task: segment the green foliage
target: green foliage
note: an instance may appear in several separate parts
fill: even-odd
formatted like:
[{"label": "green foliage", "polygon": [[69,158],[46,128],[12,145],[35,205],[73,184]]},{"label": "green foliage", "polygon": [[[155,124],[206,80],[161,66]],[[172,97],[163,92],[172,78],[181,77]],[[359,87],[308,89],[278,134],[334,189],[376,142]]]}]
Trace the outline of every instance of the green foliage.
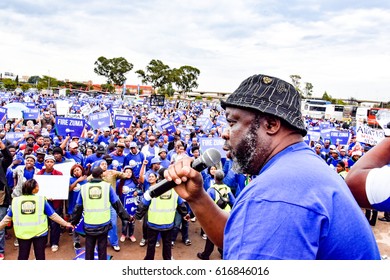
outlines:
[{"label": "green foliage", "polygon": [[28,89],[32,87],[29,83],[22,83],[20,86],[23,91],[27,91]]},{"label": "green foliage", "polygon": [[111,84],[101,84],[101,87],[102,91],[107,91],[111,93],[115,92],[115,87]]},{"label": "green foliage", "polygon": [[300,75],[290,75],[290,77],[292,81],[292,83],[297,92],[299,93],[302,98],[303,96],[302,91],[300,87],[300,83],[301,77]]},{"label": "green foliage", "polygon": [[133,69],[133,64],[129,63],[125,58],[121,57],[109,59],[102,56],[95,61],[94,66],[95,64],[94,72],[99,75],[103,76],[107,78],[107,84],[114,84],[122,86],[126,80],[125,74]]},{"label": "green foliage", "polygon": [[159,90],[165,86],[166,85],[173,82],[172,75],[172,71],[169,66],[163,63],[162,61],[153,59],[154,60],[151,60],[149,64],[146,68],[146,72],[142,70],[138,70],[134,72],[137,73],[139,78],[141,78],[143,83],[147,84],[151,84],[153,88]]},{"label": "green foliage", "polygon": [[40,79],[40,77],[38,76],[32,76],[28,79],[28,83],[36,85],[34,84],[37,84]]},{"label": "green foliage", "polygon": [[197,79],[200,73],[200,72],[197,68],[190,66],[183,66],[177,69],[175,68],[172,69],[167,65],[162,62],[163,61],[152,59],[146,68],[146,71],[140,70],[135,71],[142,80],[142,82],[146,84],[150,84],[160,93],[164,94],[168,96],[172,96],[174,92],[172,85],[173,83],[179,92],[190,92],[194,88],[198,87]]},{"label": "green foliage", "polygon": [[49,89],[53,87],[58,87],[58,80],[52,77],[44,75],[39,81],[37,85],[37,88],[40,90],[45,89]]},{"label": "green foliage", "polygon": [[307,82],[305,84],[304,91],[306,98],[308,98],[312,97],[313,89],[313,85],[311,83]]},{"label": "green foliage", "polygon": [[17,84],[13,79],[5,78],[6,79],[2,79],[3,85],[3,86],[6,90],[11,91],[15,90],[17,88]]},{"label": "green foliage", "polygon": [[174,72],[174,80],[179,92],[191,92],[193,88],[197,88],[198,86],[197,80],[200,73],[200,72],[201,71],[194,67],[190,66],[183,66],[178,69],[174,69],[173,74]]}]

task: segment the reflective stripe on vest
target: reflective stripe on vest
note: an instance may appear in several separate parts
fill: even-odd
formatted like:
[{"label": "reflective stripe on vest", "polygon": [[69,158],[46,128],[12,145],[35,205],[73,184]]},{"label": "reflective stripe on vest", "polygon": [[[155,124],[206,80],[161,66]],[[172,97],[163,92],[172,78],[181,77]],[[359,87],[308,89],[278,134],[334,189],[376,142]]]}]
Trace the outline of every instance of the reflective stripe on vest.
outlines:
[{"label": "reflective stripe on vest", "polygon": [[110,219],[110,202],[109,198],[111,185],[103,181],[99,182],[90,182],[81,186],[81,193],[83,201],[84,215],[84,219],[85,223],[93,225],[97,225],[107,223]]},{"label": "reflective stripe on vest", "polygon": [[172,189],[156,198],[153,198],[150,206],[148,212],[148,222],[158,225],[168,225],[173,223],[176,211],[177,205],[178,196],[176,192]]},{"label": "reflective stripe on vest", "polygon": [[43,196],[27,195],[22,195],[22,196],[13,198],[12,203],[12,208],[14,229],[16,237],[25,240],[30,239],[36,236],[39,236],[48,231],[47,215],[44,213],[45,199]]}]

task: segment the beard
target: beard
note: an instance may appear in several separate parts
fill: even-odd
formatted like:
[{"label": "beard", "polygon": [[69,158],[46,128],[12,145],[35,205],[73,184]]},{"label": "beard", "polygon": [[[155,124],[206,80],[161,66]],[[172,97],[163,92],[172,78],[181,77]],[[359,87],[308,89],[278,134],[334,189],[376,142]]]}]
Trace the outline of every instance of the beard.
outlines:
[{"label": "beard", "polygon": [[264,165],[265,156],[267,153],[267,148],[269,145],[265,139],[259,139],[257,132],[260,126],[260,117],[256,116],[249,129],[247,134],[243,137],[241,142],[237,145],[235,151],[230,148],[233,162],[232,168],[234,172],[243,174],[256,175],[260,172],[260,168]]}]

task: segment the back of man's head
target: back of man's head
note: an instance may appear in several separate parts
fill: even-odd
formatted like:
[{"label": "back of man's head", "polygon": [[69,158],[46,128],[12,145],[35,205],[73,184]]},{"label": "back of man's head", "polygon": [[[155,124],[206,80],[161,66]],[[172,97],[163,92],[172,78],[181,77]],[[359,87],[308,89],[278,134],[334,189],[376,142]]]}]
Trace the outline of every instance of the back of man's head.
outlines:
[{"label": "back of man's head", "polygon": [[95,178],[101,178],[101,177],[103,173],[104,172],[102,168],[98,166],[99,167],[94,167],[92,170],[92,177]]},{"label": "back of man's head", "polygon": [[224,172],[221,170],[216,170],[214,176],[215,181],[218,182],[222,182],[222,181],[224,178]]}]

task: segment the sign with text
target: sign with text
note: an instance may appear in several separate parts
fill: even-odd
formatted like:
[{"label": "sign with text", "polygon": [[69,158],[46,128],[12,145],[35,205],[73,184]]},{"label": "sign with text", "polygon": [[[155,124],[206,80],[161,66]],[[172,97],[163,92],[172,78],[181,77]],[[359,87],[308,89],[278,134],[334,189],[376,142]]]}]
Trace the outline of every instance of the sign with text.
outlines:
[{"label": "sign with text", "polygon": [[97,129],[105,127],[109,127],[111,124],[111,116],[109,112],[107,111],[103,112],[100,112],[89,115],[89,122],[93,129]]},{"label": "sign with text", "polygon": [[120,127],[129,128],[131,125],[133,120],[133,116],[125,115],[115,115],[114,120],[114,124],[116,128],[122,128]]},{"label": "sign with text", "polygon": [[37,108],[33,108],[35,109],[31,109],[23,111],[23,119],[28,120],[33,120],[37,119],[40,113],[40,110]]},{"label": "sign with text", "polygon": [[220,137],[201,137],[200,139],[199,137],[200,146],[202,153],[206,151],[206,150],[210,148],[213,148],[217,149],[220,153],[221,154],[221,158],[226,158],[226,152],[223,148],[225,141],[225,140]]},{"label": "sign with text", "polygon": [[347,145],[348,143],[349,137],[350,135],[348,131],[339,131],[335,130],[337,131],[331,131],[330,134],[330,139],[332,144],[338,145]]},{"label": "sign with text", "polygon": [[26,132],[7,132],[5,136],[5,138],[11,142],[12,143],[16,142],[18,140],[24,137],[24,133]]},{"label": "sign with text", "polygon": [[60,117],[56,117],[56,128],[57,134],[65,137],[68,135],[81,137],[84,127],[85,123],[85,119],[70,118]]},{"label": "sign with text", "polygon": [[372,145],[376,145],[385,138],[384,131],[383,129],[376,129],[372,128],[365,124],[359,123],[358,123],[356,127],[356,141]]},{"label": "sign with text", "polygon": [[157,123],[156,122],[156,127],[161,131],[165,129],[167,130],[168,134],[172,134],[172,133],[176,132],[176,129],[172,121],[168,119],[166,119],[161,121]]}]

